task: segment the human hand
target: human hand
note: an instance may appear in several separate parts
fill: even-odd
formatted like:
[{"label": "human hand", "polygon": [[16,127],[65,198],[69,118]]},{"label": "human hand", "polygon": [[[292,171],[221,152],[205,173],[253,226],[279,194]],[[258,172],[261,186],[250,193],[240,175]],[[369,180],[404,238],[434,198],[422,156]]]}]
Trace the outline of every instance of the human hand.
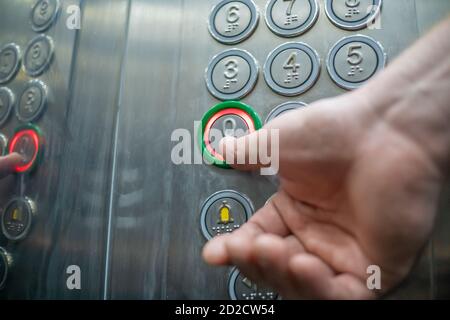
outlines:
[{"label": "human hand", "polygon": [[[409,272],[432,231],[438,198],[448,170],[450,141],[450,94],[450,40],[442,47],[442,33],[448,33],[449,22],[419,43],[365,88],[337,98],[320,101],[302,109],[285,114],[266,125],[263,130],[279,129],[279,167],[280,189],[268,204],[255,213],[249,222],[233,233],[216,237],[205,246],[203,253],[206,262],[215,265],[234,264],[248,277],[254,281],[268,285],[276,290],[285,298],[356,299],[373,298],[394,288]],[[248,145],[257,143],[261,131],[239,139],[224,139],[223,154],[227,162],[233,163],[249,150]],[[374,264],[381,268],[381,291],[372,291],[366,287],[367,267]],[[433,58],[443,62],[433,69],[421,59],[440,52],[441,56]],[[233,165],[236,169],[253,170],[261,165]],[[439,41],[438,51],[434,41]]]}]

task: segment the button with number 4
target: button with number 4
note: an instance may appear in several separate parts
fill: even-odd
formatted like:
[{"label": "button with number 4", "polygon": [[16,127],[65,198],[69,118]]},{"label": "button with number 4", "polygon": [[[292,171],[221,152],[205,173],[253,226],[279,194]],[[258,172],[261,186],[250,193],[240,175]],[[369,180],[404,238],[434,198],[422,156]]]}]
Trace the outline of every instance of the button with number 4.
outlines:
[{"label": "button with number 4", "polygon": [[384,68],[386,63],[386,54],[381,44],[368,36],[360,35],[356,35],[343,38],[336,43],[328,54],[327,61],[327,69],[332,79],[336,84],[345,89],[350,90],[356,89],[363,85],[375,74]]},{"label": "button with number 4", "polygon": [[299,42],[289,42],[278,47],[269,54],[264,66],[264,77],[266,82],[272,90],[279,94],[286,96],[293,96],[301,94],[308,90],[314,85],[318,78],[320,73],[320,60],[316,51],[307,44]]},{"label": "button with number 4", "polygon": [[208,22],[208,28],[211,35],[218,41],[225,44],[236,44],[246,39],[253,33],[257,26],[259,19],[259,14],[255,4],[252,0],[223,0],[212,9]]},{"label": "button with number 4", "polygon": [[249,52],[238,49],[230,49],[232,50],[227,50],[213,57],[206,70],[205,77],[207,88],[212,95],[218,99],[223,100],[238,100],[249,94],[254,87],[257,81],[259,69],[256,60]]},{"label": "button with number 4", "polygon": [[43,113],[46,107],[48,90],[46,85],[42,81],[38,80],[30,80],[27,84],[20,97],[19,103],[17,104],[16,111],[16,115],[19,120],[23,122],[31,122],[37,120]]}]

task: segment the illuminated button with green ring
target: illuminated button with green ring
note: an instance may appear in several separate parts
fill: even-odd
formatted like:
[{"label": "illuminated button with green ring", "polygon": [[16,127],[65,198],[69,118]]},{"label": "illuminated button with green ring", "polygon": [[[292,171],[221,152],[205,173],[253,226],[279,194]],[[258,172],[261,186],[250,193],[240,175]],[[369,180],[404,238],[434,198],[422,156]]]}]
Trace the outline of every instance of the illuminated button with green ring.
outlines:
[{"label": "illuminated button with green ring", "polygon": [[227,136],[238,138],[259,130],[263,125],[257,113],[249,106],[243,103],[236,101],[228,101],[219,104],[210,109],[203,117],[199,137],[199,146],[201,146],[203,157],[207,162],[222,168],[231,168],[224,160],[222,156],[218,151],[219,143],[221,139]]}]

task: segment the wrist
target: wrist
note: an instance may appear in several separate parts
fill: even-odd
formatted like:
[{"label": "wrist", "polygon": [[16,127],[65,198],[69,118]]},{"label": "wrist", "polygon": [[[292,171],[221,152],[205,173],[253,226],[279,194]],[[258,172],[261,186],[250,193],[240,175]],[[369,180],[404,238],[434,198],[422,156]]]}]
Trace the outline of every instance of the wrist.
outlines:
[{"label": "wrist", "polygon": [[448,36],[450,29],[450,19],[447,19],[424,38],[417,42],[413,47],[409,49],[365,87],[355,93],[364,97],[372,112],[375,116],[416,144],[425,152],[438,167],[445,177],[449,178],[450,160],[450,40]]}]

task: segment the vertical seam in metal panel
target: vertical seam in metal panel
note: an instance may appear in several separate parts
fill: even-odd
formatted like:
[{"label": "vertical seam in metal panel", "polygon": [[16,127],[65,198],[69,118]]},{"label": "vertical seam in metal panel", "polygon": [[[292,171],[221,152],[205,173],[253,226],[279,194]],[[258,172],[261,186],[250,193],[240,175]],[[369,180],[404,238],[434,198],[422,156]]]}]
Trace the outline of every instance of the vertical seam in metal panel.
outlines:
[{"label": "vertical seam in metal panel", "polygon": [[109,279],[110,268],[111,250],[112,228],[113,211],[115,187],[116,178],[117,160],[118,138],[118,134],[120,119],[120,114],[122,97],[124,64],[126,60],[128,49],[128,38],[130,18],[131,4],[132,0],[128,0],[127,3],[125,31],[124,48],[122,56],[119,77],[118,95],[116,100],[117,104],[116,118],[114,123],[113,144],[113,150],[112,155],[113,155],[111,171],[111,184],[110,189],[107,222],[106,254],[104,272],[103,300],[107,300],[108,296],[110,277]]},{"label": "vertical seam in metal panel", "polygon": [[[433,234],[428,244],[429,248],[428,260],[429,278],[429,297],[430,299],[434,299],[435,295],[434,263],[434,243],[433,239],[434,235]],[[417,1],[419,0],[415,0],[413,3],[416,16],[416,26],[417,38],[419,38],[420,37],[422,32],[420,27],[419,18],[419,13],[417,9]]]}]

